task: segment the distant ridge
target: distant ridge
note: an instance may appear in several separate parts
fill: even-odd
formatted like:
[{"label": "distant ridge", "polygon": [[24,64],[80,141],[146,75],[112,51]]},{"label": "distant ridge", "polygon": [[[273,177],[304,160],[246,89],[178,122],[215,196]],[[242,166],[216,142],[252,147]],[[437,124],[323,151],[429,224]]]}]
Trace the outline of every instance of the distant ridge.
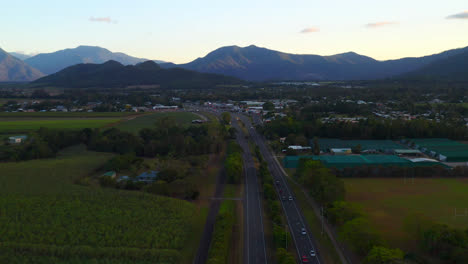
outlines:
[{"label": "distant ridge", "polygon": [[63,70],[37,80],[32,84],[35,86],[50,86],[70,88],[113,87],[124,87],[136,85],[158,85],[162,88],[176,89],[191,88],[209,88],[224,84],[232,84],[243,83],[238,79],[215,74],[201,73],[179,68],[163,69],[153,61],[148,61],[140,63],[136,65],[129,65],[125,66],[119,62],[111,60],[101,64],[80,64],[68,67]]},{"label": "distant ridge", "polygon": [[160,64],[163,68],[180,67],[201,72],[216,73],[235,77],[246,80],[259,81],[288,80],[302,81],[309,80],[367,80],[388,78],[397,76],[417,70],[433,62],[463,53],[468,48],[450,50],[442,53],[418,58],[405,58],[396,60],[380,61],[352,52],[345,53],[329,56],[309,55],[289,54],[251,45],[246,47],[230,46],[220,48],[211,52],[204,57],[195,60],[189,63],[177,65],[173,64]]},{"label": "distant ridge", "polygon": [[[52,74],[70,66],[82,63],[97,63],[95,64],[103,63],[110,60],[114,60],[125,65],[134,65],[148,60],[146,59],[133,57],[119,52],[112,52],[104,48],[93,46],[80,46],[73,49],[67,49],[58,51],[51,53],[44,53],[25,59],[25,62],[31,66],[36,68],[46,74]],[[155,61],[159,63],[165,63],[162,61]]]},{"label": "distant ridge", "polygon": [[28,65],[19,59],[11,55],[0,48],[0,82],[24,82],[33,81],[45,75]]}]

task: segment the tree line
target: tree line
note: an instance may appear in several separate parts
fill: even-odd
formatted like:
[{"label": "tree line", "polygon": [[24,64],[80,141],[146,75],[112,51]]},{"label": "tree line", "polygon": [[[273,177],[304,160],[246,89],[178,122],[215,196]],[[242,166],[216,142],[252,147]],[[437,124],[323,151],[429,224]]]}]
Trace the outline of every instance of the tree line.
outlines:
[{"label": "tree line", "polygon": [[319,119],[307,118],[300,116],[296,118],[290,116],[280,119],[274,120],[264,126],[260,131],[269,139],[276,139],[282,137],[292,138],[291,143],[303,143],[303,138],[310,139],[316,137],[331,138],[354,139],[390,139],[413,138],[447,138],[459,140],[464,140],[468,138],[468,129],[464,123],[454,122],[439,122],[423,119],[419,119],[407,121],[403,120],[385,120],[371,118],[354,123],[348,122],[323,122]]}]

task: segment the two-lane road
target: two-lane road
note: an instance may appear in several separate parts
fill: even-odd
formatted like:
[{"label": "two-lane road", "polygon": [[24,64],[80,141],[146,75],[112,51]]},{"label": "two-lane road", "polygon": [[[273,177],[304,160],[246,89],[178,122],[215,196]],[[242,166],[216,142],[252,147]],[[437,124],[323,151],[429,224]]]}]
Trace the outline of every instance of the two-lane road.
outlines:
[{"label": "two-lane road", "polygon": [[[313,237],[304,218],[297,205],[293,194],[286,180],[283,172],[280,168],[274,157],[267,147],[264,138],[258,134],[248,118],[243,115],[237,115],[248,128],[248,131],[255,144],[259,147],[260,151],[268,165],[268,169],[272,175],[275,182],[275,187],[279,195],[291,233],[299,258],[299,262],[312,263],[320,264],[321,262],[320,254],[316,251],[316,247],[313,241]],[[261,121],[254,115],[254,120],[257,125]],[[312,249],[315,253],[315,257],[311,253]],[[304,262],[303,257],[307,257]]]}]

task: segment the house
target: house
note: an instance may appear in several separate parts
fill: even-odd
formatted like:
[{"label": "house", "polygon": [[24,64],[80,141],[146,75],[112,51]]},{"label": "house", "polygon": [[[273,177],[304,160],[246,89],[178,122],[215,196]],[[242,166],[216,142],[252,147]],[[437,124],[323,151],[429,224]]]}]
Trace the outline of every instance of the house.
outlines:
[{"label": "house", "polygon": [[147,172],[144,172],[137,176],[135,180],[138,182],[148,183],[152,183],[152,182],[156,181],[157,177],[159,172],[157,171],[151,171]]},{"label": "house", "polygon": [[108,177],[115,178],[117,174],[116,173],[115,171],[109,171],[105,173],[100,177]]},{"label": "house", "polygon": [[18,135],[20,136],[15,136],[9,137],[9,143],[14,144],[19,144],[24,142],[27,138],[27,136],[25,135]]}]

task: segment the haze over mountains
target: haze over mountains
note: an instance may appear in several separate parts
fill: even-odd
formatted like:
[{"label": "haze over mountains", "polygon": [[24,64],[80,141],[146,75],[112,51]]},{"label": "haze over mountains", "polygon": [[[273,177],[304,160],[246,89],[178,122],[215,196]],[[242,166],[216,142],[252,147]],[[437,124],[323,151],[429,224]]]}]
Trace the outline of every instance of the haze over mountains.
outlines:
[{"label": "haze over mountains", "polygon": [[232,84],[241,83],[242,81],[233,77],[207,73],[201,73],[180,68],[162,69],[158,64],[153,61],[148,61],[134,65],[124,65],[118,62],[110,60],[102,64],[80,64],[69,67],[61,71],[39,79],[32,83],[36,86],[49,86],[72,88],[107,87],[124,87],[138,85],[157,85],[164,88],[208,88],[223,84]]},{"label": "haze over mountains", "polygon": [[[80,46],[76,48],[61,50],[56,52],[39,54],[35,56],[25,59],[25,62],[45,74],[52,74],[70,66],[82,63],[94,63],[99,64],[111,60],[119,62],[125,65],[133,65],[149,60],[147,59],[133,57],[123,53],[117,52],[112,52],[104,48],[91,46]],[[163,61],[156,61],[161,63]]]},{"label": "haze over mountains", "polygon": [[14,57],[0,48],[0,82],[24,82],[34,80],[43,76],[45,75],[28,65],[26,63],[15,57]]}]

